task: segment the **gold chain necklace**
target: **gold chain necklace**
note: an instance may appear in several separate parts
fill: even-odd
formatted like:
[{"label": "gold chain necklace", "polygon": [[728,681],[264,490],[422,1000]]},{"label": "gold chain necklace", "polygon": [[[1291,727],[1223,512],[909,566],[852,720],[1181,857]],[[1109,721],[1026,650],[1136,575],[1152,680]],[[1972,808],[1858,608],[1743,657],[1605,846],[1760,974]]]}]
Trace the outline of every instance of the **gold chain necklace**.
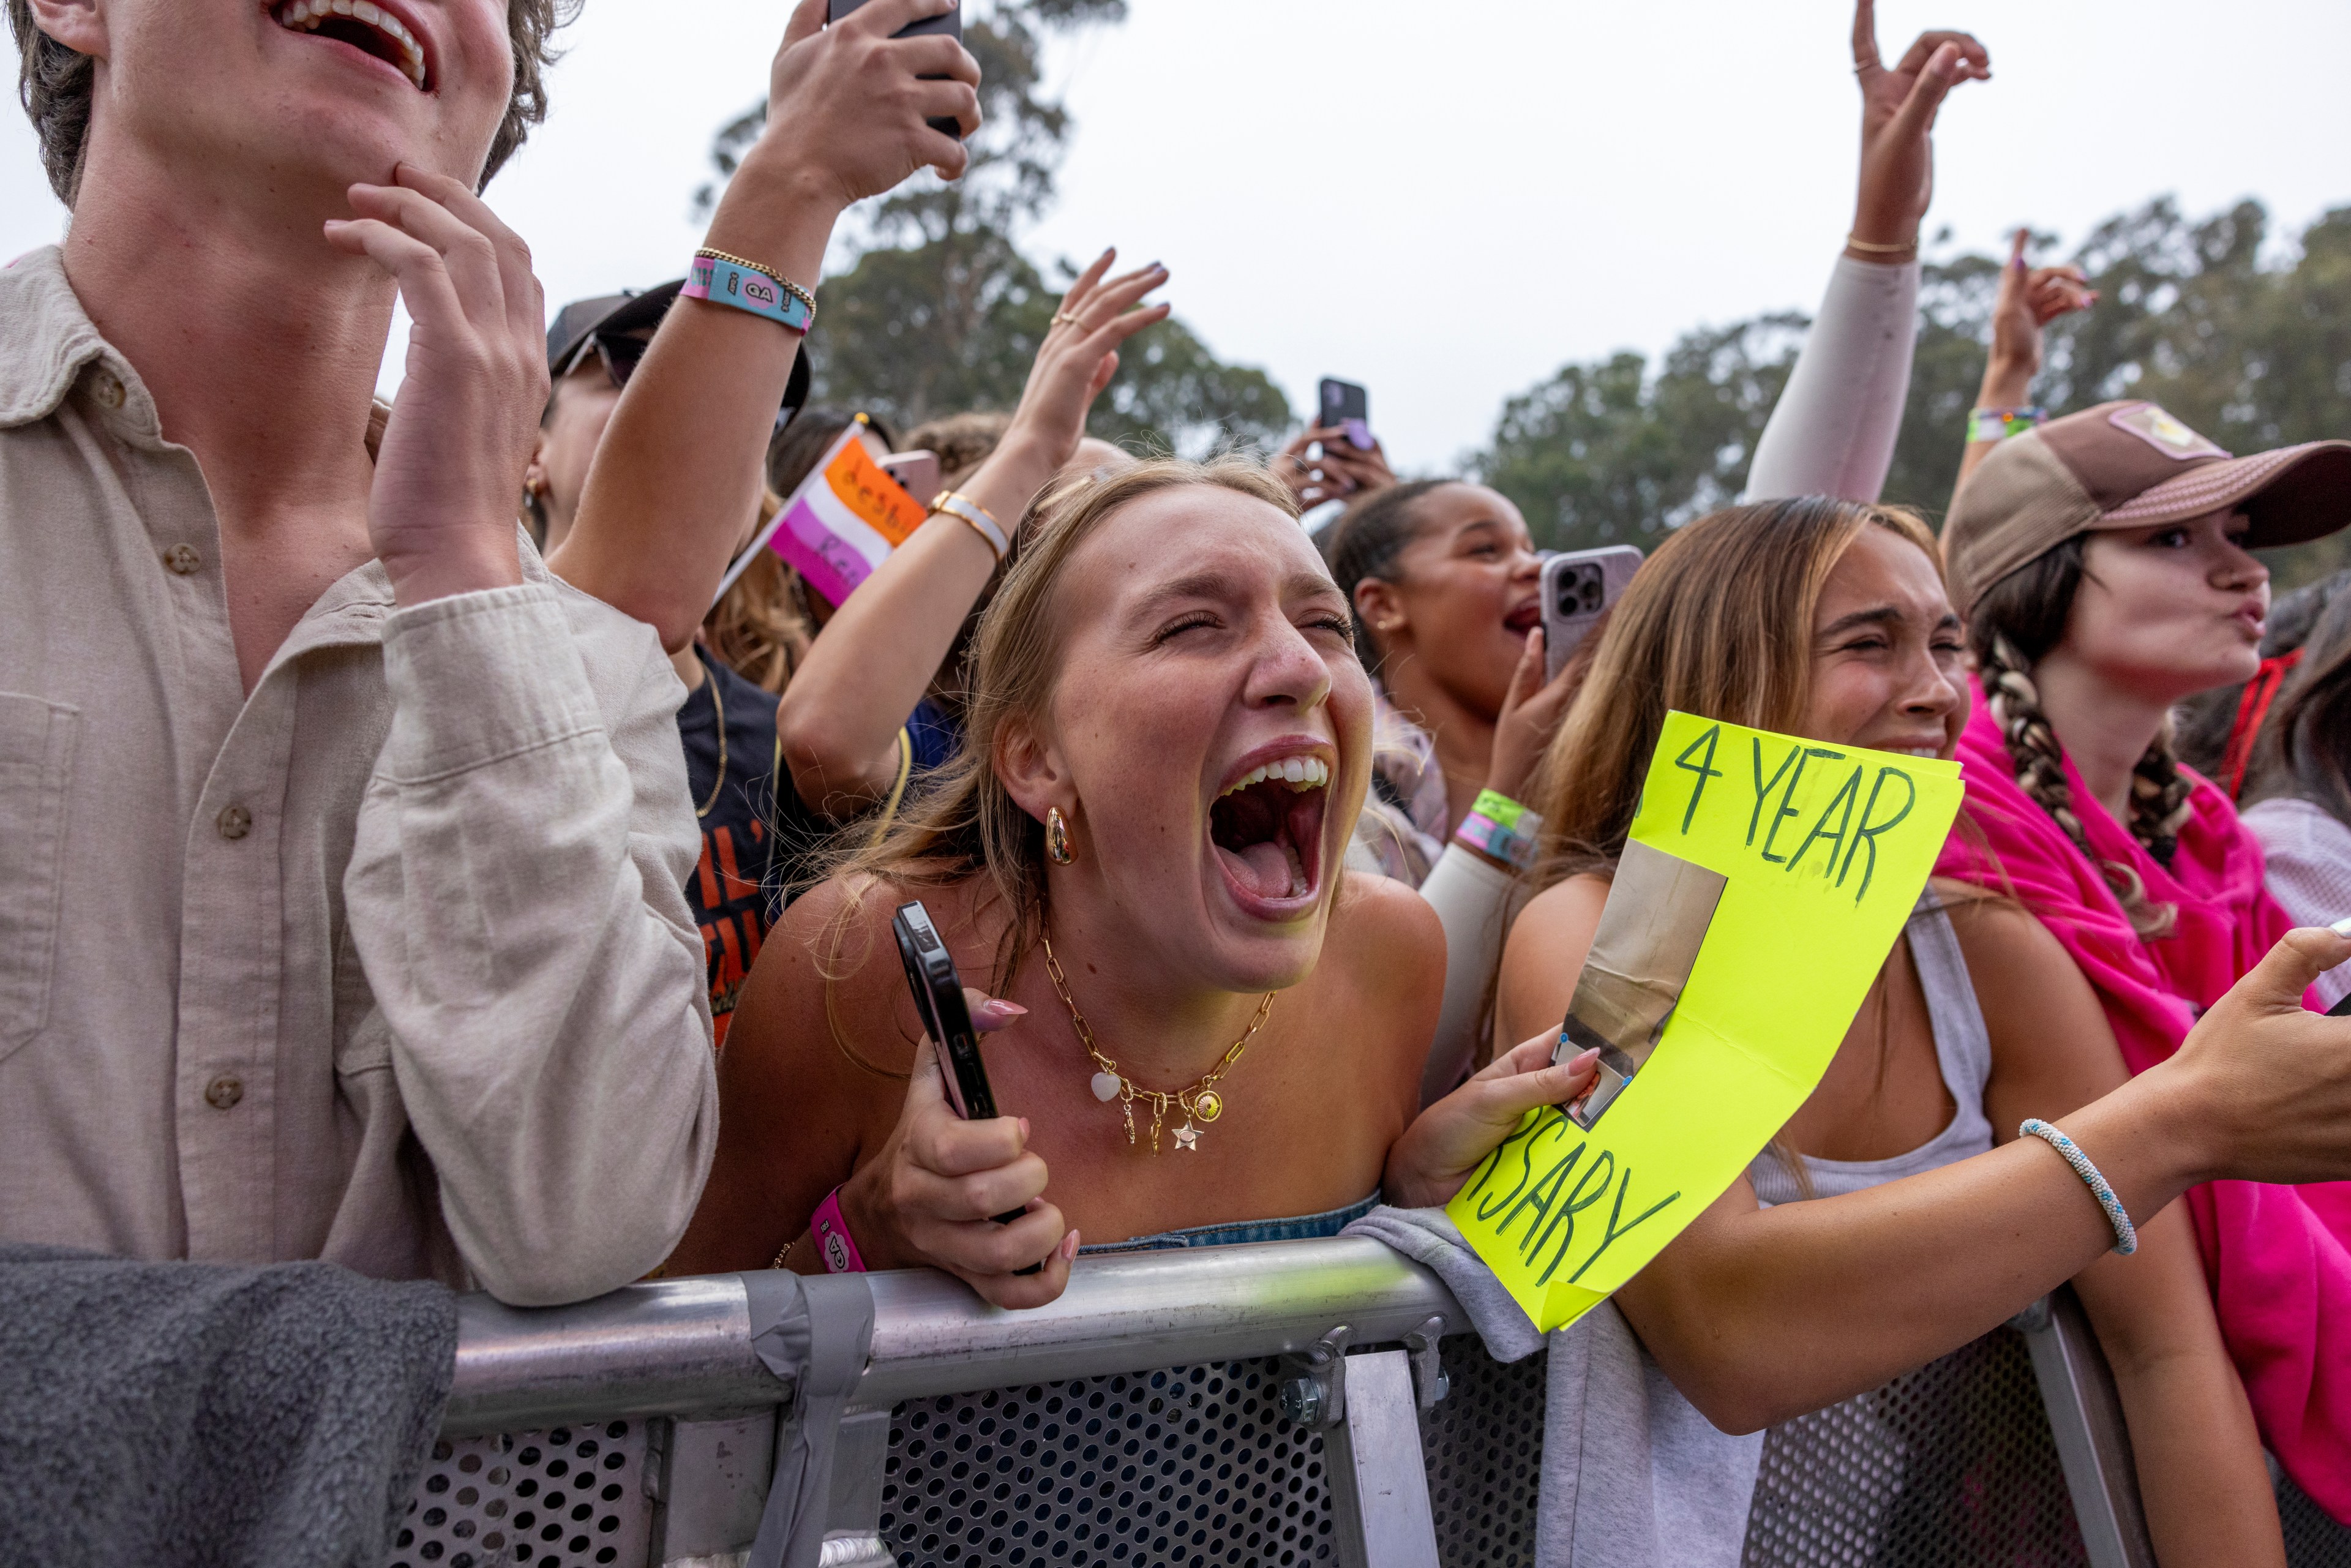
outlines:
[{"label": "gold chain necklace", "polygon": [[1250,1024],[1215,1066],[1186,1089],[1169,1092],[1139,1087],[1123,1074],[1115,1062],[1102,1051],[1071,994],[1065,976],[1052,950],[1050,936],[1040,932],[1047,971],[1057,994],[1069,1010],[1076,1034],[1099,1070],[1092,1079],[1093,1093],[1105,1103],[1114,1097],[1120,1100],[1130,1147],[1137,1142],[1134,1105],[1140,1099],[1152,1106],[1151,1144],[1154,1155],[1160,1152],[1160,1135],[1170,1104],[1185,1112],[1186,1124],[1172,1133],[1179,1150],[1196,1153],[1201,1125],[1213,1123],[1221,1115],[1224,1100],[1215,1086],[1236,1063],[1269,1018],[1275,993],[1265,994]]}]

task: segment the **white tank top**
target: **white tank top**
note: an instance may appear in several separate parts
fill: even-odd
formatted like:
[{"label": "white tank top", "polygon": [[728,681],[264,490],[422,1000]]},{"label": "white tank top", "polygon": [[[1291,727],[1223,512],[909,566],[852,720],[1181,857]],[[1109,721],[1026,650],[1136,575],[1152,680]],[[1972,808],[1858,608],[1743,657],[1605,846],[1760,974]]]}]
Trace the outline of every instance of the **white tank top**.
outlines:
[{"label": "white tank top", "polygon": [[[1815,1197],[1835,1197],[1927,1171],[1991,1150],[1993,1132],[1982,1108],[1983,1092],[1991,1067],[1989,1037],[1965,962],[1948,915],[1929,889],[1905,927],[1911,955],[1925,996],[1941,1078],[1957,1108],[1951,1121],[1937,1136],[1910,1152],[1878,1161],[1837,1161],[1802,1155]],[[1763,1207],[1799,1200],[1807,1196],[1771,1148],[1765,1148],[1752,1163],[1749,1176]]]}]

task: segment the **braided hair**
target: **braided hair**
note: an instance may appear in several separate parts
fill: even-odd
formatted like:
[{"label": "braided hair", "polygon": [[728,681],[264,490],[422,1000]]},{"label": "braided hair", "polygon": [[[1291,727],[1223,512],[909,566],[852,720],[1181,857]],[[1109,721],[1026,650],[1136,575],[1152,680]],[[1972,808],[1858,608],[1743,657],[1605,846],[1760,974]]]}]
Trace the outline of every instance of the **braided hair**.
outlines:
[{"label": "braided hair", "polygon": [[[2081,853],[2105,876],[2137,935],[2152,941],[2173,934],[2177,906],[2149,900],[2143,880],[2128,863],[2099,858],[2087,841],[2064,767],[2064,750],[2045,713],[2030,672],[2059,641],[2084,574],[2084,536],[2076,535],[1996,583],[1983,593],[1970,616],[1970,639],[1990,708],[2015,768],[2019,787],[2048,813]],[[2171,726],[2168,719],[2133,768],[2128,830],[2161,866],[2170,867],[2181,831],[2192,816],[2190,779],[2182,773],[2174,752]]]}]

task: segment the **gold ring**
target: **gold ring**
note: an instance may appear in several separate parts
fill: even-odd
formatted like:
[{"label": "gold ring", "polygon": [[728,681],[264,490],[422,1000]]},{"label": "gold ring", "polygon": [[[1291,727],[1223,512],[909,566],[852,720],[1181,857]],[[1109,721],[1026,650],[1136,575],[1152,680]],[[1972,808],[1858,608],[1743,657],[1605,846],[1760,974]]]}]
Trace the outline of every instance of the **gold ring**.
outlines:
[{"label": "gold ring", "polygon": [[1079,317],[1064,309],[1056,313],[1051,319],[1051,325],[1058,326],[1067,324],[1074,325],[1079,324]]}]

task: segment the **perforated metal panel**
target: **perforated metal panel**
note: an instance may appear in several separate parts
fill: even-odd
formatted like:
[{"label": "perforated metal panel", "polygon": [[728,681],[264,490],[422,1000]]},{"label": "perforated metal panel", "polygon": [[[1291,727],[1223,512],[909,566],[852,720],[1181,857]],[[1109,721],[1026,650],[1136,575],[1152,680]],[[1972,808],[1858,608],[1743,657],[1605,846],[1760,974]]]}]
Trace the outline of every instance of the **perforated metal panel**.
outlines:
[{"label": "perforated metal panel", "polygon": [[438,1442],[395,1539],[391,1568],[606,1568],[643,1564],[649,1547],[650,1507],[643,1484],[646,1439],[643,1422],[618,1422]]},{"label": "perforated metal panel", "polygon": [[1278,1411],[1279,1362],[1267,1360],[1215,1364],[909,1402],[894,1411],[881,1534],[901,1565],[1044,1563],[1151,1568],[1217,1564],[1291,1565],[1335,1560],[1322,1434],[1288,1424]]},{"label": "perforated metal panel", "polygon": [[1491,1361],[1476,1337],[1444,1340],[1440,1354],[1451,1385],[1448,1396],[1422,1416],[1422,1436],[1436,1533],[1443,1568],[1531,1568],[1534,1561],[1534,1528],[1543,1444],[1548,1351],[1507,1365]]},{"label": "perforated metal panel", "polygon": [[1747,1568],[2071,1568],[2085,1563],[2084,1547],[2022,1336],[2005,1328],[1869,1394],[1774,1428],[1767,1436],[1743,1555]]},{"label": "perforated metal panel", "polygon": [[2278,1500],[2289,1568],[2351,1568],[2351,1528],[2337,1522],[2304,1493],[2291,1479],[2280,1474],[2277,1483]]}]

